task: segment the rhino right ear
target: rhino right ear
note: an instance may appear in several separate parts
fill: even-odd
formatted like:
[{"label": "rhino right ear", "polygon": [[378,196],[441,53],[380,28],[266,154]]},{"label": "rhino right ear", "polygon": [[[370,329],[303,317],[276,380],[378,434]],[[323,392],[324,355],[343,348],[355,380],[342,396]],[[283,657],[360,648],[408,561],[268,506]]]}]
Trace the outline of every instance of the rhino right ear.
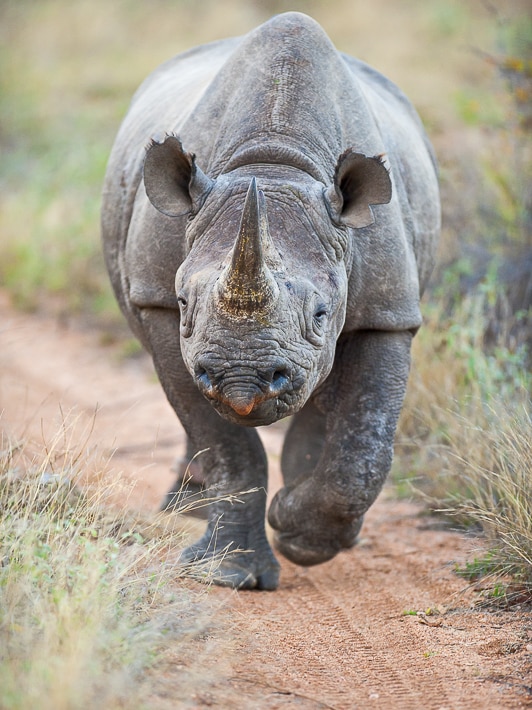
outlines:
[{"label": "rhino right ear", "polygon": [[349,148],[340,157],[336,167],[333,184],[326,190],[325,195],[331,215],[336,223],[355,228],[362,228],[374,224],[374,216],[370,206],[389,203],[392,196],[392,185],[388,171],[383,162],[382,156],[368,157]]},{"label": "rhino right ear", "polygon": [[195,155],[185,152],[180,140],[174,136],[167,136],[162,143],[153,141],[147,151],[144,164],[144,180],[146,192],[150,201],[156,209],[166,215],[174,217],[197,212],[212,188],[215,182],[205,175],[197,165],[195,161]]}]

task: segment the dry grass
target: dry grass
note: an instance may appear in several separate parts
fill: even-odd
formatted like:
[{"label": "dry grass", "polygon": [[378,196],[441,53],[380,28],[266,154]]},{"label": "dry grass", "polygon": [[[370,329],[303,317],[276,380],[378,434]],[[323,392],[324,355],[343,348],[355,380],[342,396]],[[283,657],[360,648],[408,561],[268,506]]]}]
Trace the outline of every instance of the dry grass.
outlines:
[{"label": "dry grass", "polygon": [[[112,510],[109,499],[128,496],[119,480],[110,481],[95,454],[89,450],[69,454],[62,444],[71,434],[63,430],[39,457],[29,456],[28,449],[4,441],[0,464],[0,707],[11,710],[35,707],[52,710],[94,707],[125,708],[159,707],[158,690],[151,683],[150,669],[156,662],[160,671],[170,657],[177,689],[172,690],[176,699],[189,697],[196,687],[194,678],[207,651],[202,636],[213,623],[213,605],[206,603],[205,590],[186,584],[187,571],[176,562],[185,536],[177,515],[147,517]],[[76,486],[81,474],[85,482],[83,487]]]},{"label": "dry grass", "polygon": [[529,480],[532,467],[532,375],[527,366],[527,352],[525,346],[513,352],[501,343],[490,351],[484,347],[485,317],[485,293],[464,298],[461,315],[454,327],[440,311],[434,309],[414,348],[414,361],[410,384],[400,422],[396,457],[392,477],[400,494],[421,496],[431,510],[449,517],[458,525],[477,529],[482,535],[483,558],[487,553],[490,563],[477,569],[493,575],[493,584],[498,586],[500,578],[509,577],[532,593],[532,487]]},{"label": "dry grass", "polygon": [[491,567],[501,573],[511,575],[526,586],[532,595],[532,501],[530,479],[532,468],[532,423],[530,412],[523,408],[513,413],[487,412],[490,426],[481,431],[471,431],[471,425],[467,421],[462,421],[463,443],[482,440],[482,446],[456,457],[455,472],[459,470],[469,490],[468,496],[451,492],[447,499],[450,505],[442,511],[447,514],[460,516],[477,523],[483,530],[489,550]]},{"label": "dry grass", "polygon": [[497,20],[494,42],[483,55],[491,75],[491,98],[468,90],[457,97],[464,124],[452,143],[444,133],[436,141],[443,140],[441,181],[444,207],[444,225],[440,264],[425,303],[425,323],[414,345],[414,367],[400,424],[394,476],[402,493],[416,491],[435,508],[462,525],[474,526],[482,531],[485,563],[472,565],[476,572],[490,572],[494,586],[504,590],[510,578],[532,592],[532,489],[530,485],[532,428],[532,308],[531,297],[532,237],[530,177],[532,173],[531,128],[532,90],[530,20],[511,21],[491,8]]}]

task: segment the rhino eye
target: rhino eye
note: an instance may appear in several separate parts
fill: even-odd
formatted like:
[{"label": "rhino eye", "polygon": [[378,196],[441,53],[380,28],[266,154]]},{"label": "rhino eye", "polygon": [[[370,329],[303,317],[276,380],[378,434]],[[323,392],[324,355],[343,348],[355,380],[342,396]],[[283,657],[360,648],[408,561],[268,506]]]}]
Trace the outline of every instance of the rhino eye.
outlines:
[{"label": "rhino eye", "polygon": [[183,292],[179,292],[177,295],[177,301],[179,306],[180,316],[180,332],[182,337],[187,338],[192,334],[193,325],[194,298],[191,303],[191,308],[189,308],[189,303]]},{"label": "rhino eye", "polygon": [[325,304],[320,304],[316,309],[313,316],[313,324],[319,331],[323,326],[327,316],[327,310]]}]

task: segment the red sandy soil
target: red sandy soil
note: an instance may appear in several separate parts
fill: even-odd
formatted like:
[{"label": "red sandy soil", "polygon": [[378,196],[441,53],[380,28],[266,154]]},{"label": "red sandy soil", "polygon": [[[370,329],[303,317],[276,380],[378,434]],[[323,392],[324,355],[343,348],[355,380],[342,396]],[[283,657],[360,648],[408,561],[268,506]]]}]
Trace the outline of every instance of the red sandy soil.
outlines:
[{"label": "red sandy soil", "polygon": [[[529,609],[489,610],[478,606],[479,594],[453,572],[455,566],[473,558],[477,542],[443,528],[413,503],[393,500],[385,490],[367,516],[359,545],[325,564],[305,570],[282,559],[281,584],[277,592],[241,592],[213,587],[208,594],[224,620],[222,637],[216,631],[200,640],[207,668],[198,674],[195,658],[171,651],[155,672],[153,708],[178,707],[348,709],[353,708],[463,710],[532,707],[532,617]],[[111,466],[136,484],[127,505],[154,511],[173,480],[169,467],[183,447],[183,433],[145,357],[123,359],[117,346],[101,345],[101,334],[62,325],[52,318],[17,313],[10,308],[7,297],[0,295],[0,402],[2,430],[13,438],[50,439],[64,420],[77,419],[76,432],[91,432],[90,441],[104,456],[114,451]],[[260,431],[271,459],[271,495],[280,484],[278,462],[283,426],[278,424]],[[190,666],[190,678],[184,686],[181,679]],[[439,613],[426,615],[428,608]]]}]

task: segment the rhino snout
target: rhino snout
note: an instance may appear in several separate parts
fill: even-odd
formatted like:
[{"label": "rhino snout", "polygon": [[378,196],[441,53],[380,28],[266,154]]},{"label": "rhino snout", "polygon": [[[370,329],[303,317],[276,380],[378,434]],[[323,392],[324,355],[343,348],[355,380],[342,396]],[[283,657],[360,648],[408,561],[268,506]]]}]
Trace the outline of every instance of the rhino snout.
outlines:
[{"label": "rhino snout", "polygon": [[195,380],[201,392],[215,404],[221,404],[229,408],[240,417],[247,417],[255,410],[261,409],[263,405],[271,400],[275,400],[293,389],[292,380],[288,363],[279,359],[274,360],[257,368],[251,367],[247,364],[223,364],[207,356],[203,356],[198,359],[195,369]]}]

